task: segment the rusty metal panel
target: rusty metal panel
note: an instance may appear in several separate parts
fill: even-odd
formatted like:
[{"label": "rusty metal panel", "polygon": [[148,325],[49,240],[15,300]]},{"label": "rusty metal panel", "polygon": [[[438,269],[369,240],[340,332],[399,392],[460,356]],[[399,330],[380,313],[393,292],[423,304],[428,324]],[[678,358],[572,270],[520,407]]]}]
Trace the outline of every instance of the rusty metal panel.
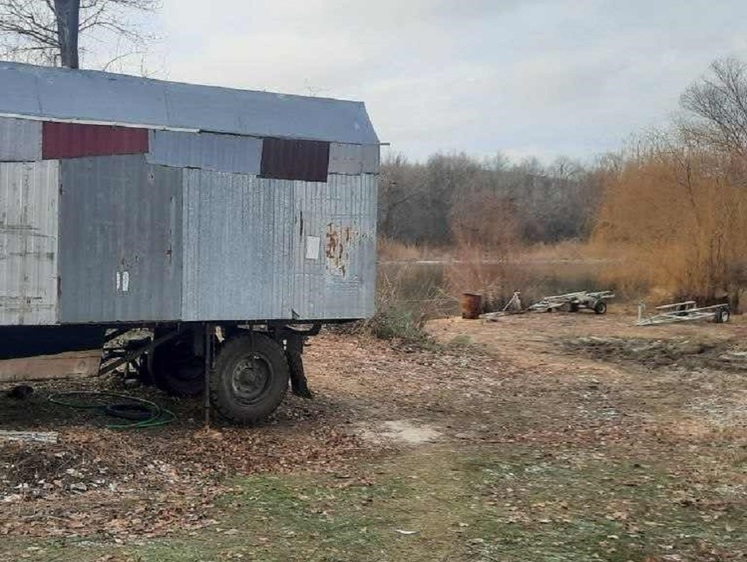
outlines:
[{"label": "rusty metal panel", "polygon": [[65,160],[61,161],[60,230],[60,321],[64,323],[162,321],[179,320],[181,301],[181,256],[182,170],[147,164],[143,155],[126,155]]},{"label": "rusty metal panel", "polygon": [[262,139],[242,136],[205,133],[195,133],[168,131],[150,131],[150,151],[147,156],[149,162],[168,166],[198,168],[209,170],[250,174],[259,175],[262,150]]},{"label": "rusty metal panel", "polygon": [[265,138],[263,144],[260,177],[269,179],[298,180],[316,182],[326,182],[329,168],[330,148],[330,143],[318,141],[294,140],[274,138]]},{"label": "rusty metal panel", "polygon": [[293,182],[261,180],[253,176],[190,169],[184,171],[184,286],[182,302],[183,320],[247,320],[291,318],[290,298],[292,289],[291,253],[293,214]]},{"label": "rusty metal panel", "polygon": [[53,122],[44,122],[42,130],[42,158],[47,159],[61,159],[94,156],[126,154],[140,154],[148,152],[148,130],[127,127]]},{"label": "rusty metal panel", "polygon": [[378,140],[363,103],[357,102],[178,83],[86,70],[41,67],[16,63],[0,62],[0,83],[2,87],[0,98],[0,114],[8,116],[33,116],[54,120],[74,120],[91,123],[129,124],[157,129],[169,128],[264,137],[275,137],[361,144],[378,144]]},{"label": "rusty metal panel", "polygon": [[0,117],[0,161],[13,162],[23,161],[28,162],[41,160],[42,128],[41,122],[37,121],[22,119]]},{"label": "rusty metal panel", "polygon": [[58,202],[59,181],[59,164],[55,161],[30,163],[0,163],[0,325],[26,325],[53,324],[57,319]]},{"label": "rusty metal panel", "polygon": [[[375,304],[376,262],[376,207],[378,178],[374,175],[351,176],[345,175],[331,175],[327,184],[296,182],[296,226],[297,242],[294,248],[294,287],[293,310],[299,319],[347,319],[366,318],[373,314]],[[316,246],[316,239],[320,240],[320,252],[308,252],[309,246]]]}]

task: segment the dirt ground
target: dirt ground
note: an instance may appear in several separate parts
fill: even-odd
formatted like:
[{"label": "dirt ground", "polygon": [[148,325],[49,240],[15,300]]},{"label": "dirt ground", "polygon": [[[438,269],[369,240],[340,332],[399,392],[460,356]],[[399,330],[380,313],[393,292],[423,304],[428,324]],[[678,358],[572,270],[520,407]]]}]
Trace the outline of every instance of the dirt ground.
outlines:
[{"label": "dirt ground", "polygon": [[[200,401],[171,399],[148,389],[123,388],[118,380],[36,382],[34,395],[22,401],[0,395],[0,429],[59,431],[59,444],[0,443],[0,527],[6,559],[147,560],[299,559],[344,560],[734,560],[747,558],[747,319],[739,316],[726,325],[707,323],[635,327],[631,315],[521,314],[491,322],[444,319],[431,322],[427,328],[438,344],[423,348],[330,332],[314,338],[304,352],[313,402],[290,396],[272,419],[260,427],[236,428],[218,422],[205,432]],[[74,389],[100,389],[146,396],[178,414],[175,424],[136,432],[107,429],[108,420],[95,411],[67,409],[47,402],[50,393]],[[328,525],[335,511],[348,522],[361,515],[359,501],[382,509],[359,526],[369,531],[351,540],[340,528]],[[237,518],[260,535],[242,544],[231,531],[215,548],[211,538]],[[279,522],[273,530],[255,530],[254,505],[271,505],[261,516]],[[281,485],[297,495],[288,512],[276,511],[288,498],[276,496]],[[341,482],[352,487],[334,502],[320,490],[337,489]],[[293,520],[306,504],[314,505],[308,520]],[[408,524],[422,530],[410,532],[393,526],[405,516]],[[249,485],[253,501],[238,501]],[[346,537],[340,544],[327,542],[326,536]],[[323,509],[314,504],[317,493],[325,499]],[[375,491],[388,495],[379,503]]]}]

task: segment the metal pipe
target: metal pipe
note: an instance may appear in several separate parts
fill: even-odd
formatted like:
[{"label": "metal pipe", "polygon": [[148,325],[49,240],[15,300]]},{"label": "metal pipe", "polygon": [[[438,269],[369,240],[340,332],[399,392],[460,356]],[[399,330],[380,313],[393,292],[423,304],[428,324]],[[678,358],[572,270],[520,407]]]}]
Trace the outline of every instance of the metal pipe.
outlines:
[{"label": "metal pipe", "polygon": [[213,325],[209,323],[205,325],[205,361],[204,384],[204,401],[205,423],[205,428],[209,430],[210,424],[210,379],[212,368],[213,342],[213,335],[214,329]]}]

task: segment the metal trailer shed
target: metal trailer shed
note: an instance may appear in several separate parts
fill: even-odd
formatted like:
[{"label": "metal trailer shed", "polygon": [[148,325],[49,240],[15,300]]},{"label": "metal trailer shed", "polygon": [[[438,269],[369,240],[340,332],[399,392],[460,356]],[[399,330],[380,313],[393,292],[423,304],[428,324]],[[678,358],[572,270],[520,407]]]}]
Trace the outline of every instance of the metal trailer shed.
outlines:
[{"label": "metal trailer shed", "polygon": [[281,401],[290,378],[295,391],[307,394],[300,357],[303,339],[318,330],[319,324],[370,317],[374,308],[376,249],[376,206],[380,143],[362,103],[168,82],[122,75],[0,62],[0,330],[6,343],[0,358],[84,348],[134,327],[150,328],[154,335],[105,369],[135,361],[162,389],[179,394],[198,394],[209,384],[211,400],[224,415],[240,422],[252,422],[271,412]]}]

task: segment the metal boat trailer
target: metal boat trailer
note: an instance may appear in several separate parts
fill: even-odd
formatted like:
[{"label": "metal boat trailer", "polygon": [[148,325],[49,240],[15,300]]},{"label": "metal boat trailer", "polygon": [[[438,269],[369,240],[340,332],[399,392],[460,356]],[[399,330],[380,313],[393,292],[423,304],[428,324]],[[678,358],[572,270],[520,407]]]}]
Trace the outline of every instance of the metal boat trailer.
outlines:
[{"label": "metal boat trailer", "polygon": [[577,312],[582,309],[588,309],[592,310],[597,314],[605,314],[607,310],[607,305],[606,301],[616,297],[612,291],[599,291],[595,292],[581,291],[562,295],[548,296],[544,297],[538,302],[529,306],[529,310],[540,312],[554,312],[562,309],[572,312]]},{"label": "metal boat trailer", "polygon": [[649,316],[644,316],[645,304],[641,303],[638,306],[638,318],[636,322],[636,326],[646,326],[650,325],[692,321],[709,319],[715,323],[724,323],[729,321],[730,315],[729,304],[720,304],[703,307],[698,307],[696,301],[690,300],[656,307],[657,314]]}]

